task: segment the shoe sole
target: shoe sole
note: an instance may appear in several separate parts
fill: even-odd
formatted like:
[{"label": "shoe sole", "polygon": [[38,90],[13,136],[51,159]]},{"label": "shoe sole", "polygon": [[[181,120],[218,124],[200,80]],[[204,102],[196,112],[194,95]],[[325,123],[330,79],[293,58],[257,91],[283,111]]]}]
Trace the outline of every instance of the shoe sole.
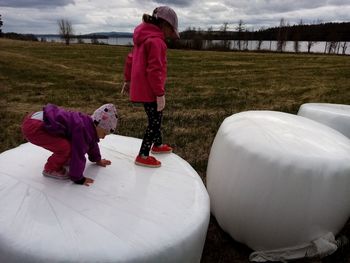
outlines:
[{"label": "shoe sole", "polygon": [[172,153],[172,150],[168,151],[165,151],[159,152],[151,150],[151,153],[154,154],[167,154]]},{"label": "shoe sole", "polygon": [[142,163],[135,161],[135,164],[140,166],[152,168],[157,168],[161,166],[161,164],[157,165],[151,165]]},{"label": "shoe sole", "polygon": [[63,177],[59,176],[55,176],[42,173],[44,177],[53,178],[53,179],[62,180],[66,180],[71,179],[67,176],[61,176]]}]

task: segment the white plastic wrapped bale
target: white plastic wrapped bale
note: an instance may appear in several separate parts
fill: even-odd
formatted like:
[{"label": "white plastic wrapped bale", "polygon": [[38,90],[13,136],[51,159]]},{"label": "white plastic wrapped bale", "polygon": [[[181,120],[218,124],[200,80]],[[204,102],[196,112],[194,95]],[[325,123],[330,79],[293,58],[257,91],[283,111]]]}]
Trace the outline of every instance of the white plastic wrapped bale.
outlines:
[{"label": "white plastic wrapped bale", "polygon": [[323,103],[305,103],[299,108],[298,115],[317,121],[333,128],[337,130],[342,133],[350,139],[350,105],[337,104]]},{"label": "white plastic wrapped bale", "polygon": [[[287,249],[287,254],[291,255],[296,248],[301,246],[307,248],[307,244],[325,236],[329,236],[329,232],[335,235],[345,224],[350,214],[350,140],[335,130],[312,120],[295,115],[280,112],[264,111],[249,111],[232,115],[224,120],[215,138],[210,153],[207,171],[207,186],[211,202],[211,211],[216,218],[220,226],[236,240],[247,245],[256,251]],[[331,238],[329,241],[329,253],[334,251]],[[322,253],[326,254],[324,248]]]},{"label": "white plastic wrapped bale", "polygon": [[134,138],[110,135],[100,142],[102,156],[112,161],[112,165],[103,168],[88,162],[84,174],[96,180],[90,187],[76,185],[69,181],[61,181],[41,176],[42,167],[50,153],[44,149],[28,143],[0,154],[0,262],[36,262],[67,262],[199,262],[204,244],[210,215],[209,198],[201,179],[189,164],[175,154],[158,156],[162,163],[162,168],[152,169],[134,165],[134,159],[140,145],[140,140]]}]

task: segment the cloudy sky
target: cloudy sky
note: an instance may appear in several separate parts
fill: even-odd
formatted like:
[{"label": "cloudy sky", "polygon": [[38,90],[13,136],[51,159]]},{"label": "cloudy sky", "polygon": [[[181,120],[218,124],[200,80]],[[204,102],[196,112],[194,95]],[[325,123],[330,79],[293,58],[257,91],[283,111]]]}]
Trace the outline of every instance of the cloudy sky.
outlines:
[{"label": "cloudy sky", "polygon": [[301,20],[305,23],[326,22],[350,22],[350,0],[344,0],[0,0],[0,12],[4,23],[2,32],[32,33],[36,34],[47,33],[56,34],[58,30],[57,21],[62,18],[71,21],[75,34],[82,34],[94,32],[107,32],[111,31],[132,32],[134,27],[140,22],[143,13],[151,13],[154,8],[161,5],[170,5],[178,14],[180,31],[193,27],[205,29],[209,28],[218,29],[226,21],[229,25],[229,29],[234,30],[239,20],[243,20],[246,27],[251,30],[266,27],[277,26],[282,18],[291,25],[298,24]]}]

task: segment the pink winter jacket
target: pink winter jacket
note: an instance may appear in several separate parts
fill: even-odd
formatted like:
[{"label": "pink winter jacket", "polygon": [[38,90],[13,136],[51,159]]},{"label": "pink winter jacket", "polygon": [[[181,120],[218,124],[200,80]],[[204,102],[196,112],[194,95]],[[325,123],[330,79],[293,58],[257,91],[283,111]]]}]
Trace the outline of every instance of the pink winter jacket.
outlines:
[{"label": "pink winter jacket", "polygon": [[155,25],[147,23],[143,23],[135,28],[133,37],[134,45],[132,52],[127,57],[124,70],[124,75],[125,81],[130,81],[130,100],[133,102],[155,102],[157,96],[163,96],[165,92],[165,85],[167,70],[166,52],[167,48],[163,32]]}]

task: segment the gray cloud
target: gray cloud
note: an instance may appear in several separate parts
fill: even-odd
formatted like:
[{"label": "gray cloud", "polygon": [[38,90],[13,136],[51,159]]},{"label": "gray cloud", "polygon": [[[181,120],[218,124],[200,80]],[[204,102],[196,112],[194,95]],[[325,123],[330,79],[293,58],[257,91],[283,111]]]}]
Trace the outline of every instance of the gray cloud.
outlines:
[{"label": "gray cloud", "polygon": [[193,5],[190,12],[179,13],[179,21],[185,23],[187,28],[188,26],[205,29],[211,26],[215,29],[219,29],[224,22],[229,22],[229,29],[235,29],[239,20],[243,20],[248,29],[257,29],[263,27],[269,27],[278,26],[281,18],[284,18],[286,22],[292,25],[297,24],[302,20],[305,23],[313,23],[317,21],[330,22],[335,21],[339,22],[344,21],[349,21],[350,3],[346,0],[311,0],[307,1],[285,0],[224,0],[220,1],[202,1],[200,5]]},{"label": "gray cloud", "polygon": [[30,33],[57,33],[57,20],[62,18],[68,19],[72,22],[75,33],[80,34],[102,31],[117,31],[132,32],[135,26],[141,22],[142,13],[151,13],[156,6],[163,5],[169,5],[178,13],[180,31],[193,27],[205,29],[211,27],[215,30],[220,28],[224,22],[229,22],[229,30],[234,30],[239,20],[243,20],[248,29],[278,26],[281,18],[291,25],[296,24],[301,20],[305,23],[312,23],[317,21],[328,22],[338,22],[349,21],[350,7],[349,0],[311,0],[307,1],[287,0],[183,0],[78,0],[0,0],[0,12],[4,21],[3,32]]},{"label": "gray cloud", "polygon": [[7,7],[12,7],[16,8],[20,7],[29,8],[51,8],[57,6],[64,6],[70,4],[74,4],[74,0],[48,0],[50,1],[44,0],[0,0],[0,6]]},{"label": "gray cloud", "polygon": [[286,0],[280,1],[282,0],[239,0],[235,1],[225,0],[224,2],[226,6],[229,6],[235,10],[239,10],[247,14],[275,13],[288,12],[300,10],[314,9],[319,8],[325,6],[336,6],[349,5],[348,0],[312,0],[306,1]]},{"label": "gray cloud", "polygon": [[175,6],[179,7],[180,5],[181,7],[190,6],[192,3],[192,1],[184,0],[154,0],[154,2],[162,5],[167,5],[171,7]]}]

